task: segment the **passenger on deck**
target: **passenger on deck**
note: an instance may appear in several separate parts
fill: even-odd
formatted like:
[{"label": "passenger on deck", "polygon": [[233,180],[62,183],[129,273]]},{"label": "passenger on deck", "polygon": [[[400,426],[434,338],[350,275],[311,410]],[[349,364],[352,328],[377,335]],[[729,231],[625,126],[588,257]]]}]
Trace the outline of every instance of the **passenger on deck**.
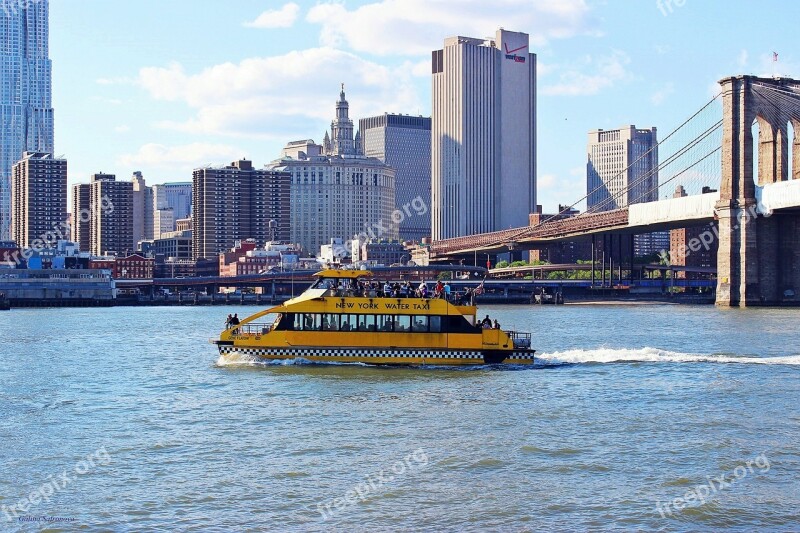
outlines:
[{"label": "passenger on deck", "polygon": [[450,283],[445,283],[444,288],[444,296],[447,301],[450,301],[451,295],[451,288],[449,284]]},{"label": "passenger on deck", "polygon": [[467,288],[461,297],[460,305],[464,306],[467,305],[471,305],[472,295],[472,290],[471,288]]},{"label": "passenger on deck", "polygon": [[225,324],[225,328],[228,329],[230,329],[232,322],[232,315],[230,314],[228,314]]},{"label": "passenger on deck", "polygon": [[409,287],[407,284],[404,284],[400,285],[400,297],[403,298],[408,298],[409,296]]},{"label": "passenger on deck", "polygon": [[493,325],[493,329],[501,329],[500,325],[497,319],[495,319]]},{"label": "passenger on deck", "polygon": [[428,298],[428,289],[427,284],[423,281],[422,281],[419,286],[418,291],[418,297],[423,298]]},{"label": "passenger on deck", "polygon": [[491,329],[492,327],[492,322],[488,315],[486,315],[486,316],[481,323],[481,327],[484,329]]}]

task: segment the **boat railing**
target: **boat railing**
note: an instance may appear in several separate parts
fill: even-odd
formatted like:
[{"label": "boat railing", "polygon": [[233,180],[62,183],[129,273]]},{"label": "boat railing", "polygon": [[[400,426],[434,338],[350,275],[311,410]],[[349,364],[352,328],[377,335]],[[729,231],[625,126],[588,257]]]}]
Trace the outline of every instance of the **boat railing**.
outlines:
[{"label": "boat railing", "polygon": [[230,329],[232,334],[236,336],[257,336],[266,334],[271,330],[273,323],[248,323],[246,324],[232,326]]},{"label": "boat railing", "polygon": [[514,348],[518,348],[525,349],[530,348],[531,344],[531,333],[512,331],[507,331],[507,333],[513,342]]}]

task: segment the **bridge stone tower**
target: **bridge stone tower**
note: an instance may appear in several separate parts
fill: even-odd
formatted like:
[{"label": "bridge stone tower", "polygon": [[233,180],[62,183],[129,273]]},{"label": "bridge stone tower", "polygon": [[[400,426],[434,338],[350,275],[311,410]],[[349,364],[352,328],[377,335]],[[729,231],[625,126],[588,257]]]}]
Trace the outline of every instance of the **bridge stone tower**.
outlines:
[{"label": "bridge stone tower", "polygon": [[[783,78],[761,78],[753,76],[736,76],[721,80],[723,109],[722,174],[719,202],[715,205],[719,223],[718,278],[716,304],[722,306],[739,306],[772,305],[781,303],[787,289],[800,294],[800,215],[789,212],[766,216],[757,213],[756,186],[754,179],[754,140],[758,149],[758,186],[800,177],[800,81]],[[790,154],[788,126],[791,122],[795,135]],[[755,121],[759,125],[758,139],[754,139],[752,129]],[[792,176],[788,176],[789,157],[792,158]]]}]

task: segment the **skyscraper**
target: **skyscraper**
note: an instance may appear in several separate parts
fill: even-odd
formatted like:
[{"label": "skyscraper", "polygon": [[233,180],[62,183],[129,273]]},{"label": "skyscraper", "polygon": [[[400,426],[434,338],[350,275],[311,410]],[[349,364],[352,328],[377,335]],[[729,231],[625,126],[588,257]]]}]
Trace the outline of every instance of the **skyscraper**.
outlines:
[{"label": "skyscraper", "polygon": [[82,252],[89,252],[91,249],[91,218],[93,214],[91,207],[91,184],[82,183],[72,185],[72,189],[71,236],[71,240],[76,243]]},{"label": "skyscraper", "polygon": [[141,172],[137,171],[133,173],[132,181],[133,185],[132,207],[133,211],[133,236],[132,249],[137,250],[139,241],[150,240],[154,239],[154,206],[153,189],[146,186],[146,183]]},{"label": "skyscraper", "polygon": [[[587,150],[587,209],[605,211],[625,207],[631,204],[658,201],[658,145],[656,128],[638,128],[632,124],[613,130],[596,130],[589,132]],[[641,256],[652,254],[669,248],[669,232],[654,232],[635,236],[634,243],[634,255]]]},{"label": "skyscraper", "polygon": [[192,182],[169,182],[162,184],[157,184],[152,186],[154,197],[154,209],[172,209],[174,213],[174,219],[176,220],[190,217],[192,212]]},{"label": "skyscraper", "polygon": [[627,206],[633,203],[656,201],[658,197],[658,147],[656,127],[641,129],[632,125],[613,130],[596,130],[589,132],[587,152],[587,209],[605,211]]},{"label": "skyscraper", "polygon": [[399,226],[399,235],[401,239],[419,241],[423,238],[431,236],[431,218],[430,214],[431,196],[431,117],[385,114],[359,120],[359,128],[361,148],[365,156],[377,158],[395,169],[395,198],[396,208],[401,210],[415,201],[421,201],[426,208],[423,215],[414,215],[405,217]]},{"label": "skyscraper", "polygon": [[67,240],[69,236],[67,230],[67,161],[63,159],[54,159],[50,153],[25,152],[22,159],[14,165],[12,184],[12,237],[20,247],[55,247],[58,240]]},{"label": "skyscraper", "polygon": [[224,167],[195,169],[193,173],[193,206],[192,221],[193,255],[194,259],[207,258],[217,258],[218,254],[233,247],[237,240],[254,239],[261,244],[273,239],[289,240],[290,175],[283,172],[253,168],[251,160],[241,160]]},{"label": "skyscraper", "polygon": [[11,180],[13,164],[22,158],[25,151],[53,153],[54,143],[53,110],[51,106],[51,62],[48,56],[48,42],[49,34],[48,17],[49,5],[48,0],[3,2],[0,17],[0,85],[0,240],[10,238],[11,212]]},{"label": "skyscraper", "polygon": [[478,39],[461,36],[446,38],[443,49],[432,52],[433,95],[432,110],[432,232],[435,240],[517,227],[527,226],[529,214],[535,211],[536,202],[536,55],[528,52],[529,38],[527,34],[499,29],[494,39]]},{"label": "skyscraper", "polygon": [[90,187],[90,203],[92,212],[90,219],[90,252],[96,255],[117,255],[127,253],[133,249],[133,181],[116,181],[115,175],[99,173],[92,176]]}]

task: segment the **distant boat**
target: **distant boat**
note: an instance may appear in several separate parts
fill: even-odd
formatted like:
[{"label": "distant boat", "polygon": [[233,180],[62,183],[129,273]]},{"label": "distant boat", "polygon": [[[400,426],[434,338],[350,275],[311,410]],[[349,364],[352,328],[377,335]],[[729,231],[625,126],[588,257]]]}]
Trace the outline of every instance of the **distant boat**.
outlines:
[{"label": "distant boat", "polygon": [[[262,311],[231,325],[214,341],[221,355],[237,354],[271,360],[303,359],[316,362],[360,363],[383,365],[444,365],[533,364],[534,358],[530,333],[501,330],[496,323],[487,327],[477,320],[477,308],[469,302],[459,306],[443,298],[387,295],[367,282],[374,275],[369,271],[328,269],[315,274],[316,282],[300,296],[275,307]],[[273,323],[259,322],[268,314],[278,314]]]},{"label": "distant boat", "polygon": [[5,310],[10,310],[11,308],[10,301],[6,298],[4,293],[0,293],[0,311]]}]

